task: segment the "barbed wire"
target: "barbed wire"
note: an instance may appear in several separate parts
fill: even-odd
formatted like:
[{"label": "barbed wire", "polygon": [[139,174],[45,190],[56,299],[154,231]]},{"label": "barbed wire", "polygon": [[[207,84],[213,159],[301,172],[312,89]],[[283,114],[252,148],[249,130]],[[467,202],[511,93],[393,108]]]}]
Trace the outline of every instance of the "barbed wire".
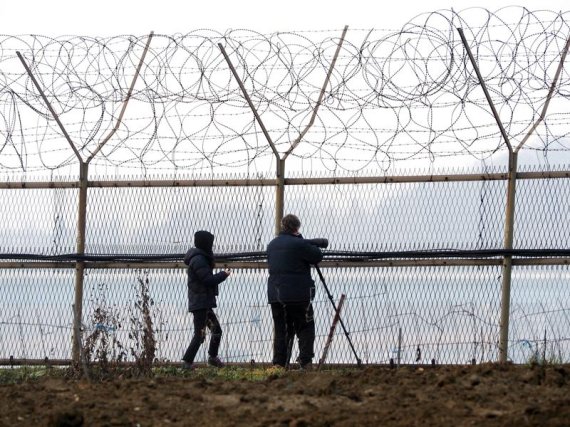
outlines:
[{"label": "barbed wire", "polygon": [[[92,155],[105,137],[117,126],[116,132],[91,162],[99,173],[129,170],[144,174],[160,171],[213,171],[266,172],[274,169],[275,156],[217,44],[224,46],[281,157],[286,153],[308,124],[340,40],[341,31],[260,33],[246,30],[229,30],[223,33],[205,29],[177,35],[154,35],[121,124],[116,124],[149,36],[124,35],[106,38],[71,36],[52,38],[38,35],[0,36],[0,170],[21,172],[75,170],[78,160],[16,53],[20,52],[83,159]],[[451,157],[465,157],[486,160],[507,149],[456,28],[462,27],[510,140],[521,141],[541,113],[570,33],[568,12],[532,11],[522,7],[509,7],[493,12],[478,7],[461,11],[444,10],[418,15],[398,31],[349,29],[340,50],[315,121],[288,160],[288,169],[351,171],[373,168],[385,171],[404,161],[423,159],[430,162]],[[547,115],[523,148],[546,155],[570,150],[570,74],[567,66],[559,77]]]}]

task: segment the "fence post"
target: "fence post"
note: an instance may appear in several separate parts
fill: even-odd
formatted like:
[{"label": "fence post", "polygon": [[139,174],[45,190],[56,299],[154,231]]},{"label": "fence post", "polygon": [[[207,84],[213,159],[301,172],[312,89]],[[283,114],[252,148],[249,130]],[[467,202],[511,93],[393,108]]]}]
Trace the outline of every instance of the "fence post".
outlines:
[{"label": "fence post", "polygon": [[[85,223],[87,192],[87,184],[88,164],[83,161],[81,155],[71,139],[58,115],[47,98],[42,88],[24,59],[20,52],[16,52],[18,57],[52,115],[78,160],[80,165],[79,184],[79,195],[77,247],[77,253],[83,255],[85,244]],[[75,302],[73,308],[74,314],[72,348],[72,359],[75,364],[80,363],[80,343],[82,302],[83,294],[83,283],[84,265],[83,261],[77,261],[76,266],[75,291]]]},{"label": "fence post", "polygon": [[[512,262],[512,255],[505,255],[503,259],[502,276],[501,299],[500,333],[499,340],[499,362],[506,363],[508,359],[508,344],[510,312],[510,296],[511,284]],[[518,152],[509,152],[509,168],[507,188],[507,201],[505,217],[504,244],[504,249],[508,251],[512,250],[513,246],[515,206],[516,180],[518,156]]]},{"label": "fence post", "polygon": [[[504,244],[504,248],[508,251],[513,248],[513,239],[515,207],[516,180],[518,157],[519,151],[546,116],[546,113],[563,67],[564,62],[570,45],[570,38],[568,38],[564,48],[554,77],[550,87],[541,113],[539,117],[516,148],[510,152],[509,159],[509,168],[505,225]],[[508,359],[508,336],[510,309],[510,296],[512,265],[512,255],[504,256],[501,307],[500,332],[499,347],[499,362],[506,363]]]},{"label": "fence post", "polygon": [[546,117],[546,113],[550,104],[554,91],[563,68],[564,63],[569,49],[570,49],[570,37],[569,37],[562,51],[560,60],[548,93],[541,113],[539,117],[531,127],[525,136],[520,143],[515,149],[515,152],[518,152],[527,141],[535,130],[539,125]]},{"label": "fence post", "polygon": [[73,328],[72,351],[72,360],[74,364],[80,363],[81,351],[81,333],[84,269],[85,267],[84,262],[81,258],[85,253],[86,212],[88,179],[88,166],[90,162],[116,132],[121,123],[128,103],[131,97],[133,90],[146,56],[154,33],[150,32],[144,50],[137,67],[126,98],[123,105],[116,123],[112,130],[96,148],[86,161],[83,161],[81,154],[71,139],[58,115],[47,98],[41,87],[20,52],[16,52],[18,57],[59,127],[78,160],[80,165],[79,182],[79,199],[77,229],[77,255],[79,258],[76,264],[75,291],[75,296],[73,308],[74,313]]},{"label": "fence post", "polygon": [[280,223],[283,216],[284,194],[284,179],[285,161],[281,157],[266,128],[258,112],[234,66],[221,43],[217,44],[231,72],[238,84],[242,93],[254,115],[255,120],[257,121],[262,131],[274,154],[276,161],[276,182],[275,227],[275,234],[278,235],[280,228]]},{"label": "fence post", "polygon": [[281,221],[284,215],[284,202],[285,180],[285,159],[277,159],[276,180],[277,180],[276,193],[275,218],[275,235],[279,235],[280,229]]},{"label": "fence post", "polygon": [[[509,168],[504,236],[504,249],[510,251],[512,247],[514,227],[515,192],[516,184],[517,156],[517,152],[513,149],[508,136],[488,91],[475,59],[463,32],[462,28],[457,28],[459,34],[476,74],[483,91],[509,152]],[[503,259],[503,268],[501,294],[501,310],[499,330],[499,362],[506,363],[508,356],[508,338],[510,307],[511,274],[512,270],[512,255],[505,255]]]},{"label": "fence post", "polygon": [[[98,145],[85,162],[80,159],[79,198],[77,240],[77,253],[78,257],[82,257],[85,253],[86,213],[88,181],[88,167],[90,162],[112,137],[118,129],[121,124],[126,109],[133,92],[135,84],[140,73],[154,33],[151,31],[148,37],[130,86],[115,125],[109,133]],[[74,309],[73,335],[72,356],[73,363],[77,365],[81,360],[81,352],[82,348],[81,341],[82,307],[83,295],[84,271],[84,261],[79,259],[76,263],[75,298]]]},{"label": "fence post", "polygon": [[[74,311],[73,332],[72,355],[72,360],[75,365],[80,364],[81,350],[81,341],[82,309],[84,274],[84,261],[79,259],[76,263],[75,290]],[[78,221],[77,236],[77,255],[80,257],[84,255],[85,247],[86,219],[86,213],[88,181],[88,168],[89,164],[85,162],[80,162],[79,191]]]},{"label": "fence post", "polygon": [[284,214],[285,163],[285,160],[297,146],[305,135],[313,125],[331,77],[335,64],[337,60],[349,26],[345,26],[335,52],[317,101],[313,110],[309,123],[291,145],[289,149],[281,157],[252,101],[243,83],[222,44],[218,42],[218,46],[231,72],[238,84],[242,93],[254,115],[255,119],[258,123],[275,156],[276,162],[276,188],[275,211],[275,235],[279,234],[280,230],[280,224]]}]

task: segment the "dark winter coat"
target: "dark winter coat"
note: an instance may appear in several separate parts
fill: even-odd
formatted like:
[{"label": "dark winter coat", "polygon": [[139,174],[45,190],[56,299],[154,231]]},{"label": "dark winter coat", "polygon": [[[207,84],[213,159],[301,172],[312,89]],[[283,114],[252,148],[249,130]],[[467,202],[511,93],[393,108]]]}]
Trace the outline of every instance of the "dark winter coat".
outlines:
[{"label": "dark winter coat", "polygon": [[184,257],[184,263],[188,265],[188,280],[187,284],[188,288],[188,309],[190,312],[195,310],[212,308],[216,307],[216,297],[218,294],[218,284],[222,282],[228,277],[227,273],[223,271],[213,274],[213,256],[201,249],[197,248],[191,248]]},{"label": "dark winter coat", "polygon": [[297,302],[308,302],[313,299],[315,291],[314,281],[311,276],[310,268],[312,264],[316,264],[322,260],[323,255],[320,249],[306,240],[300,235],[294,235],[283,231],[267,245],[267,253],[269,268],[268,291],[268,303],[280,302],[284,303]]}]

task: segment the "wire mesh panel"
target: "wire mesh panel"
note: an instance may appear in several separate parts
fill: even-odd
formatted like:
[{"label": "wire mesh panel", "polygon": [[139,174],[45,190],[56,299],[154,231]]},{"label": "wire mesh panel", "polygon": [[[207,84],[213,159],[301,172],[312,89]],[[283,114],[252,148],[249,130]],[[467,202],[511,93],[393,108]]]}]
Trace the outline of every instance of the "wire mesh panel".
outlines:
[{"label": "wire mesh panel", "polygon": [[514,246],[520,248],[570,248],[570,225],[568,219],[570,215],[570,186],[567,179],[541,179],[539,180],[517,180],[516,219],[514,239]]},{"label": "wire mesh panel", "polygon": [[237,187],[104,188],[100,189],[90,189],[87,223],[87,251],[93,253],[185,253],[193,243],[193,235],[197,230],[204,229],[213,233],[216,237],[215,243],[216,253],[222,250],[227,252],[263,250],[273,234],[274,226],[274,189],[270,187],[252,186]]},{"label": "wire mesh panel", "polygon": [[[443,363],[459,363],[476,356],[480,360],[492,360],[495,349],[492,338],[496,335],[498,288],[495,282],[497,272],[490,268],[471,269],[401,268],[351,268],[347,269],[323,269],[326,282],[335,300],[343,293],[348,296],[341,315],[358,355],[365,363],[386,363],[399,352],[402,363],[412,363],[418,358],[417,349],[422,353],[419,362],[434,359]],[[84,286],[83,327],[83,344],[87,344],[96,331],[104,331],[108,338],[108,343],[94,342],[91,353],[102,345],[107,345],[108,357],[118,358],[122,351],[124,360],[131,359],[142,346],[141,336],[143,312],[141,301],[147,296],[151,302],[148,307],[156,340],[156,359],[164,361],[179,361],[192,336],[192,316],[187,312],[186,273],[184,269],[151,270],[113,270],[95,269],[87,272]],[[69,358],[71,347],[73,276],[70,270],[58,270],[57,276],[49,270],[29,271],[10,270],[3,277],[2,307],[13,307],[2,311],[2,358]],[[220,286],[217,313],[224,332],[220,354],[229,362],[271,361],[273,325],[266,297],[267,270],[237,270]],[[315,346],[316,357],[320,356],[335,312],[317,277],[317,294],[314,302],[317,334]],[[355,359],[342,330],[339,326],[327,359],[330,363],[356,363]],[[205,360],[207,346],[203,346],[196,361]]]},{"label": "wire mesh panel", "polygon": [[[322,269],[335,301],[343,294],[347,295],[341,315],[356,353],[339,325],[326,361],[338,363],[355,363],[358,356],[366,363],[386,363],[392,359],[404,363],[462,363],[497,359],[502,270],[499,264],[490,260],[487,266],[329,267]],[[353,249],[386,252],[435,249],[485,249],[502,248],[505,181],[466,181],[374,184],[288,185],[285,194],[286,209],[301,216],[305,237],[327,237],[331,243],[328,251]],[[250,184],[226,186],[88,188],[86,254],[173,254],[181,257],[192,244],[193,232],[203,227],[216,235],[215,252],[229,254],[263,251],[274,234],[274,187]],[[85,271],[82,323],[82,344],[93,352],[106,345],[110,356],[131,359],[141,350],[145,319],[152,319],[156,360],[178,361],[192,336],[192,317],[187,311],[185,269],[166,264],[161,268],[145,269],[143,264],[124,269],[89,266]],[[0,270],[0,359],[69,359],[71,349],[75,274],[73,263],[52,268],[17,269],[13,264]],[[513,272],[509,358],[521,363],[541,352],[566,361],[568,333],[567,267],[515,265]],[[5,202],[2,207],[4,259],[11,261],[10,254],[62,254],[75,252],[76,189],[1,189]],[[217,310],[223,328],[222,355],[229,362],[271,361],[273,324],[266,298],[267,269],[237,269],[221,288]],[[515,231],[516,246],[529,249],[568,248],[568,179],[519,179]],[[314,304],[317,329],[316,357],[320,357],[335,312],[315,273],[317,294]],[[198,356],[198,361],[206,358],[206,345]]]},{"label": "wire mesh panel", "polygon": [[[338,302],[341,294],[347,295],[341,316],[355,351],[355,355],[342,328],[338,326],[326,360],[331,363],[356,363],[356,356],[366,363],[387,363],[391,360],[405,363],[460,363],[493,361],[497,359],[501,283],[500,266],[481,267],[422,267],[322,268],[323,276],[334,301]],[[84,348],[93,357],[105,350],[109,358],[131,360],[143,350],[144,314],[150,315],[155,343],[155,359],[161,361],[179,361],[193,334],[192,315],[187,312],[186,273],[184,269],[93,269],[86,273],[82,327]],[[72,339],[73,270],[39,270],[1,270],[0,283],[0,358],[35,359],[69,359]],[[566,361],[569,353],[570,305],[568,289],[568,267],[517,267],[514,272],[509,357],[517,364],[545,354],[549,360]],[[220,355],[229,362],[271,362],[273,325],[266,297],[267,270],[236,270],[220,287],[217,312],[223,331]],[[315,360],[320,359],[335,312],[322,284],[315,275],[317,293],[314,302],[316,327]],[[198,353],[197,362],[206,361],[207,344]],[[107,338],[105,343],[92,339],[96,333]],[[144,308],[145,297],[149,304]]]},{"label": "wire mesh panel", "polygon": [[567,362],[570,355],[570,271],[567,265],[563,266],[520,266],[513,270],[513,281],[511,290],[510,341],[510,358],[518,363],[544,360],[548,362],[557,363]]},{"label": "wire mesh panel", "polygon": [[2,252],[51,254],[72,253],[76,250],[75,245],[77,225],[78,198],[76,189],[27,189],[0,189],[0,221],[3,225],[0,229],[0,245]]},{"label": "wire mesh panel", "polygon": [[[147,309],[152,320],[156,343],[156,359],[163,361],[180,361],[192,337],[193,331],[192,315],[188,311],[187,289],[186,285],[187,277],[185,269],[151,270],[93,270],[86,277],[86,295],[83,320],[85,329],[84,340],[103,329],[110,338],[109,350],[114,356],[123,351],[125,360],[132,359],[142,346],[142,319],[145,315],[143,306],[140,302],[146,297],[152,302]],[[241,362],[253,360],[268,361],[272,330],[271,320],[266,299],[266,270],[236,270],[221,286],[216,310],[223,332],[220,354],[228,362]],[[207,360],[207,343],[201,349],[196,358],[197,362]],[[101,342],[96,342],[95,347],[100,346]]]},{"label": "wire mesh panel", "polygon": [[[347,297],[341,317],[356,351],[355,355],[342,328],[338,327],[327,357],[329,363],[356,363],[357,356],[365,363],[388,363],[390,359],[404,363],[461,363],[493,361],[497,359],[500,309],[501,275],[499,266],[478,267],[323,268],[326,284],[336,303],[342,293]],[[92,271],[88,277],[93,292],[86,301],[85,322],[87,331],[98,326],[88,319],[102,302],[116,309],[116,315],[128,313],[128,317],[121,319],[123,343],[131,333],[132,319],[140,314],[135,311],[135,302],[140,299],[140,280],[149,280],[158,345],[157,357],[162,360],[179,361],[192,335],[192,317],[186,310],[186,274],[184,270],[155,270],[151,271]],[[525,363],[531,354],[546,345],[548,357],[567,360],[570,307],[567,286],[569,273],[567,267],[519,267],[514,270],[513,301],[511,305],[511,322],[510,359],[518,363]],[[267,362],[271,361],[273,324],[266,298],[267,270],[237,270],[221,287],[216,311],[224,332],[221,353],[225,360],[232,362],[248,362],[252,360]],[[315,357],[320,358],[334,315],[334,310],[322,283],[315,277],[317,290],[314,302],[316,325]],[[207,357],[207,346],[203,345],[197,359],[203,362]],[[102,280],[115,279],[104,287]]]},{"label": "wire mesh panel", "polygon": [[[327,269],[323,272],[331,292],[337,301],[341,293],[346,295],[342,317],[353,341],[357,353],[364,363],[388,363],[390,359],[404,363],[429,363],[433,360],[439,363],[466,363],[471,360],[484,361],[495,360],[497,349],[500,284],[498,267],[451,267],[445,268],[425,267],[356,268]],[[322,345],[331,322],[334,311],[323,290],[317,282],[318,293],[315,302],[318,323],[319,337],[317,347]],[[343,331],[339,329],[328,358],[330,362],[352,363],[356,362]]]},{"label": "wire mesh panel", "polygon": [[8,359],[12,357],[19,359],[70,359],[71,355],[73,309],[74,295],[74,269],[1,269],[0,274],[0,359]]},{"label": "wire mesh panel", "polygon": [[[234,270],[231,275],[221,286],[217,312],[224,331],[221,348],[221,353],[225,359],[231,362],[249,362],[253,360],[260,362],[270,362],[272,355],[272,345],[273,323],[270,307],[267,301],[267,280],[268,274],[266,269],[258,269],[254,270]],[[207,356],[205,345],[200,353],[204,360]]]},{"label": "wire mesh panel", "polygon": [[346,250],[354,248],[385,251],[440,248],[467,249],[498,248],[502,247],[506,185],[504,181],[482,181],[474,182],[464,181],[460,182],[441,182],[339,185],[290,186],[286,188],[286,210],[298,215],[302,222],[302,232],[309,237],[328,237],[332,248]]},{"label": "wire mesh panel", "polygon": [[185,341],[183,336],[190,326],[187,320],[184,270],[180,269],[151,270],[137,269],[94,269],[85,274],[83,312],[83,346],[89,355],[108,354],[108,359],[121,360],[132,360],[140,355],[145,345],[144,340],[145,320],[150,319],[151,323],[148,332],[153,334],[155,344],[153,349],[156,360],[179,360],[174,356],[178,344]]}]

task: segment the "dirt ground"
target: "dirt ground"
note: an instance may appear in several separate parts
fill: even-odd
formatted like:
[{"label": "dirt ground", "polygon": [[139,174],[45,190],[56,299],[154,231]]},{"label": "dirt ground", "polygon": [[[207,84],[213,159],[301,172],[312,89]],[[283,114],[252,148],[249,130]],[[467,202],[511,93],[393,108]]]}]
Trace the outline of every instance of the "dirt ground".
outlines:
[{"label": "dirt ground", "polygon": [[207,367],[193,372],[156,374],[151,378],[121,378],[99,381],[48,376],[15,384],[0,385],[0,426],[187,426],[196,425],[219,426],[351,426],[358,425],[431,426],[570,426],[570,367],[476,365],[472,366],[420,367],[343,369],[306,372],[298,371],[264,375],[261,380],[241,374],[232,379],[233,371],[209,376]]}]

